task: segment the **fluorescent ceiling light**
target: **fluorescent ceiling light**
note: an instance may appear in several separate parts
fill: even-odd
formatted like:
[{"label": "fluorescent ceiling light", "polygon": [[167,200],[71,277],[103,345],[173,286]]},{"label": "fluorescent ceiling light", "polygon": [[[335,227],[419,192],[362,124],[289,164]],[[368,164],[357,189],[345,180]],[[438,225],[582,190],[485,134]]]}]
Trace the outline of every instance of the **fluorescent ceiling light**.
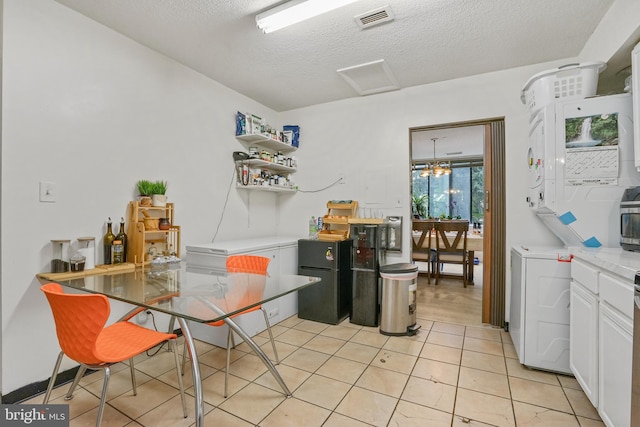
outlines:
[{"label": "fluorescent ceiling light", "polygon": [[257,26],[265,33],[269,33],[319,15],[357,1],[358,0],[292,0],[258,15],[256,17]]}]

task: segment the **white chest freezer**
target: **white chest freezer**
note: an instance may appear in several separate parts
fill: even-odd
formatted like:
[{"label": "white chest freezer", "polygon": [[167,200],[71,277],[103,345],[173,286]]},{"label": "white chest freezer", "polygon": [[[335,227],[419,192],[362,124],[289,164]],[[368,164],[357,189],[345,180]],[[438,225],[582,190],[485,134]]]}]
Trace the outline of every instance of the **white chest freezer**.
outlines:
[{"label": "white chest freezer", "polygon": [[187,264],[196,267],[202,267],[220,271],[226,271],[226,260],[229,255],[248,254],[266,256],[272,258],[268,269],[269,273],[278,273],[297,274],[297,244],[299,237],[286,237],[270,236],[256,238],[222,241],[211,243],[194,244],[186,246],[186,258]]},{"label": "white chest freezer", "polygon": [[[209,270],[213,274],[224,274],[226,270],[226,260],[228,256],[244,254],[263,256],[271,259],[268,268],[269,274],[297,274],[297,246],[299,237],[284,237],[272,236],[246,239],[223,241],[212,243],[195,244],[186,246],[186,253],[187,269]],[[267,312],[271,326],[297,313],[297,294],[295,292],[264,304],[263,309]],[[214,327],[200,324],[192,323],[192,332],[194,337],[203,341],[225,348],[227,344],[227,326],[221,327]],[[265,330],[266,324],[260,310],[235,317],[236,322],[248,335],[253,336]],[[240,337],[236,335],[236,344],[241,342]]]}]

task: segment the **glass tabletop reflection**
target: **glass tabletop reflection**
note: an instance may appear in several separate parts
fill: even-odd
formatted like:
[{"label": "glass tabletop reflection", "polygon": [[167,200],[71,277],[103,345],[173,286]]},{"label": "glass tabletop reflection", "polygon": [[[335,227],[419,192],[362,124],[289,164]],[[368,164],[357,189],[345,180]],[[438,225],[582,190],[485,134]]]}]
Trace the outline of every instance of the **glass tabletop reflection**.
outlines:
[{"label": "glass tabletop reflection", "polygon": [[296,275],[266,275],[243,273],[230,273],[188,266],[183,262],[177,265],[149,268],[139,267],[132,271],[88,276],[63,280],[54,280],[44,277],[46,281],[55,282],[66,287],[92,293],[101,294],[113,299],[203,323],[214,322],[260,305],[272,300],[320,282],[320,278]]}]

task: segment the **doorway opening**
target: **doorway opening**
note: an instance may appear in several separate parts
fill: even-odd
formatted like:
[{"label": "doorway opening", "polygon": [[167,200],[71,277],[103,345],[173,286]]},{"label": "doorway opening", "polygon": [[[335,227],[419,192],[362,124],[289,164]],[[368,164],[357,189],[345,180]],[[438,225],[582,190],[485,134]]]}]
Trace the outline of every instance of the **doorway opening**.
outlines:
[{"label": "doorway opening", "polygon": [[[505,293],[505,236],[504,163],[504,117],[483,120],[410,128],[410,192],[412,199],[413,230],[421,220],[460,220],[469,222],[468,236],[474,238],[475,252],[471,252],[470,263],[474,265],[470,275],[478,286],[467,292],[476,295],[469,300],[478,302],[481,307],[475,307],[481,323],[504,327]],[[449,310],[469,311],[469,308],[452,306]],[[411,232],[414,240],[419,237],[419,233]],[[424,260],[417,256],[418,266]],[[463,287],[459,282],[451,285]],[[437,301],[441,309],[443,301]],[[445,320],[452,321],[448,315]]]}]

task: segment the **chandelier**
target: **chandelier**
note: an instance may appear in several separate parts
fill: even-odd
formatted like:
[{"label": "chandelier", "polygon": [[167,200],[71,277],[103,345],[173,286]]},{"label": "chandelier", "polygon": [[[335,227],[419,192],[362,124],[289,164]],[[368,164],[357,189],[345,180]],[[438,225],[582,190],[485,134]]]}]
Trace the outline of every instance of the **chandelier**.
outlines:
[{"label": "chandelier", "polygon": [[438,177],[443,175],[447,175],[451,174],[451,161],[439,161],[436,159],[435,148],[435,143],[438,138],[430,138],[433,142],[433,161],[426,163],[420,175],[422,177],[426,177],[431,175],[435,177]]}]

